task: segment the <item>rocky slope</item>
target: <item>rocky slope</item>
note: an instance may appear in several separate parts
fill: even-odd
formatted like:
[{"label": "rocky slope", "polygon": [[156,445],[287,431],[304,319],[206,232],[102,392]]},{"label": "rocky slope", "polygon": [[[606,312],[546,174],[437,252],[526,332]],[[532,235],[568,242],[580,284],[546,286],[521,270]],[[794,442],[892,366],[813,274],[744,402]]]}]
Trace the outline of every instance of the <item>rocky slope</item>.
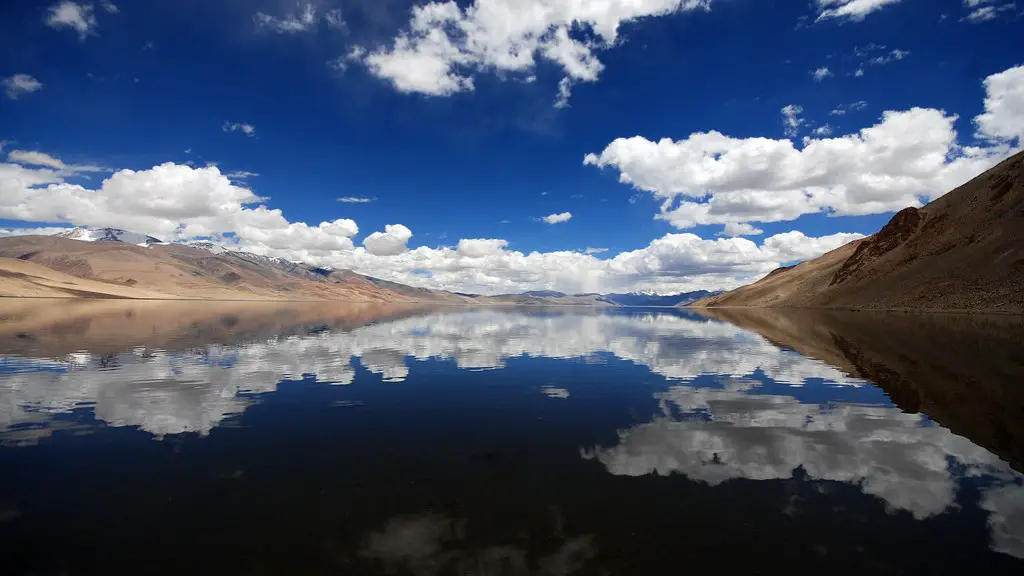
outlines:
[{"label": "rocky slope", "polygon": [[779,269],[753,284],[697,302],[693,306],[816,307],[894,309],[974,310],[1024,312],[1024,151],[920,209],[908,208],[899,212],[876,234],[794,267]]}]

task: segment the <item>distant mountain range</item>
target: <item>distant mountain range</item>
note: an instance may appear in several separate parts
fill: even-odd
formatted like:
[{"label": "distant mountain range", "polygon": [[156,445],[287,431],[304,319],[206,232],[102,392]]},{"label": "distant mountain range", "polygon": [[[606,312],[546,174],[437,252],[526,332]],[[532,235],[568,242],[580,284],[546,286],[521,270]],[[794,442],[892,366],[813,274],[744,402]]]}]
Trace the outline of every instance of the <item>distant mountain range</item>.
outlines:
[{"label": "distant mountain range", "polygon": [[970,310],[1024,312],[1024,151],[921,208],[906,208],[895,215],[879,232],[799,265],[778,269],[756,283],[694,303],[699,307],[798,307],[880,309]]},{"label": "distant mountain range", "polygon": [[57,237],[88,242],[103,241],[108,241],[121,242],[141,246],[147,246],[157,244],[164,244],[161,240],[147,235],[114,228],[105,228],[93,229],[81,227],[77,227],[55,234]]},{"label": "distant mountain range", "polygon": [[426,302],[488,304],[615,306],[631,305],[670,306],[689,302],[708,293],[694,293],[666,296],[631,294],[608,295],[590,294],[571,295],[554,291],[531,291],[520,294],[486,296],[420,288],[367,276],[350,271],[310,266],[278,258],[241,251],[234,251],[212,242],[167,243],[151,236],[114,228],[75,228],[50,236],[19,236],[0,239],[0,296],[67,296],[116,298],[346,300],[397,302]]},{"label": "distant mountain range", "polygon": [[690,292],[666,295],[648,294],[642,293],[608,294],[603,297],[623,306],[658,307],[686,306],[702,299],[722,293],[724,291],[711,291],[701,290]]}]

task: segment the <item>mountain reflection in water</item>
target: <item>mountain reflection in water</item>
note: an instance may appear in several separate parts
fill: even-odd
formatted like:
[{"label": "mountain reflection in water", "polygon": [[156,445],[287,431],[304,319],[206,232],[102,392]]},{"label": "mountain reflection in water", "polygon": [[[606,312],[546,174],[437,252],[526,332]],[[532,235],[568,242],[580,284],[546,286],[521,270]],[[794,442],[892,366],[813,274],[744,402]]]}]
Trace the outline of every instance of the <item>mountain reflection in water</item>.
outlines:
[{"label": "mountain reflection in water", "polygon": [[[208,555],[211,572],[319,572],[447,574],[565,574],[638,573],[677,568],[672,554],[691,550],[694,568],[853,572],[954,572],[966,569],[1016,570],[1024,557],[1024,435],[1024,324],[1021,319],[795,312],[627,310],[251,303],[83,302],[0,302],[0,468],[7,471],[0,480],[0,537],[14,573],[175,572]],[[218,552],[188,547],[201,533],[224,542]]]}]

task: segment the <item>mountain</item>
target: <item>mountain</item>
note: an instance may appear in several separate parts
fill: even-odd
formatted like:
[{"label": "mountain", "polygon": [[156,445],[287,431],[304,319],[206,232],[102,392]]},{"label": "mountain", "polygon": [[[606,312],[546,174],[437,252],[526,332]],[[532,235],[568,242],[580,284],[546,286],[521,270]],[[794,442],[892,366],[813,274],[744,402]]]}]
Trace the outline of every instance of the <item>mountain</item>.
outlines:
[{"label": "mountain", "polygon": [[459,304],[600,305],[615,305],[598,295],[546,297],[534,295],[478,296],[409,286],[363,275],[347,270],[314,267],[274,257],[227,249],[211,242],[165,243],[153,237],[116,229],[98,230],[79,228],[51,236],[19,236],[0,238],[0,296],[249,300],[336,300],[374,302],[422,302]]},{"label": "mountain", "polygon": [[208,241],[194,241],[185,243],[186,246],[210,252],[214,254],[222,254],[228,252],[228,249],[218,244]]},{"label": "mountain", "polygon": [[895,215],[879,232],[796,266],[778,269],[756,283],[694,303],[699,307],[736,306],[767,307],[818,307],[884,309],[974,310],[1024,312],[1024,151],[921,208],[906,208]]},{"label": "mountain", "polygon": [[161,292],[136,288],[131,286],[81,278],[53,270],[41,265],[17,259],[7,258],[0,258],[0,295],[9,297],[56,298],[78,297],[83,298],[166,298],[170,296]]},{"label": "mountain", "polygon": [[162,244],[162,240],[143,234],[137,233],[115,228],[95,228],[76,227],[64,232],[60,232],[55,236],[68,239],[89,242],[119,242],[141,246],[147,246],[155,244]]},{"label": "mountain", "polygon": [[698,291],[666,295],[650,294],[637,292],[633,292],[624,294],[608,294],[604,297],[622,306],[653,307],[663,307],[682,306],[719,293],[702,290]]},{"label": "mountain", "polygon": [[[14,260],[0,260],[0,277],[29,273],[13,268],[17,262],[37,265],[33,273],[44,267],[55,273],[104,284],[119,293],[104,294],[92,285],[81,294],[68,293],[64,295],[91,295],[95,297],[145,297],[244,300],[339,300],[393,302],[407,302],[420,299],[438,302],[460,302],[465,299],[446,292],[423,290],[416,298],[377,284],[367,277],[346,271],[315,272],[313,268],[279,259],[238,252],[216,253],[182,244],[151,243],[144,246],[118,241],[79,241],[60,236],[21,236],[0,239],[0,257]],[[18,285],[0,295],[22,295],[29,287]]]},{"label": "mountain", "polygon": [[527,296],[547,298],[562,298],[568,296],[567,294],[561,292],[548,290],[540,290],[536,291],[530,291],[524,292],[520,295]]}]

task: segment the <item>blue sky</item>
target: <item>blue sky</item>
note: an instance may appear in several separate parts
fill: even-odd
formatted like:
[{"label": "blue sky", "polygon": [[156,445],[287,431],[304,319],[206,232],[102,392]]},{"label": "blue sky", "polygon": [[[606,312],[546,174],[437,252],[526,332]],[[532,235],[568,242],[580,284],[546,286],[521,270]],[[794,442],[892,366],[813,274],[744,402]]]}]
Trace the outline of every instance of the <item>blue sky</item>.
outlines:
[{"label": "blue sky", "polygon": [[[435,287],[486,292],[538,288],[589,290],[727,287],[751,280],[782,263],[815,256],[861,234],[872,234],[900,207],[939,195],[996,162],[1021,144],[1024,73],[1024,6],[985,0],[595,0],[572,12],[568,0],[480,0],[455,4],[352,0],[302,2],[260,1],[47,2],[8,0],[0,10],[0,70],[7,96],[0,94],[0,132],[7,169],[1,173],[0,226],[11,230],[73,225],[128,227],[169,239],[208,237],[245,249]],[[282,214],[272,222],[257,225],[234,217],[261,204]],[[125,215],[118,212],[121,195],[153,197]],[[584,259],[542,255],[589,248],[607,249]],[[119,188],[102,182],[124,168],[137,172]],[[59,208],[67,186],[80,186],[72,209]],[[362,240],[377,230],[386,236],[376,250]],[[690,135],[715,132],[729,141],[708,143]],[[474,245],[458,250],[459,239],[505,240]],[[550,225],[541,218],[565,212],[572,218]],[[317,223],[353,220],[324,232]],[[566,101],[556,105],[561,85],[572,89]],[[180,171],[145,172],[167,162]],[[835,141],[815,148],[802,138]],[[507,7],[534,8],[487,17]],[[886,123],[883,112],[907,113]],[[363,203],[338,202],[345,197],[372,199]],[[221,181],[204,171],[214,162]],[[877,137],[858,133],[879,126]],[[796,175],[820,171],[811,181]]]}]

